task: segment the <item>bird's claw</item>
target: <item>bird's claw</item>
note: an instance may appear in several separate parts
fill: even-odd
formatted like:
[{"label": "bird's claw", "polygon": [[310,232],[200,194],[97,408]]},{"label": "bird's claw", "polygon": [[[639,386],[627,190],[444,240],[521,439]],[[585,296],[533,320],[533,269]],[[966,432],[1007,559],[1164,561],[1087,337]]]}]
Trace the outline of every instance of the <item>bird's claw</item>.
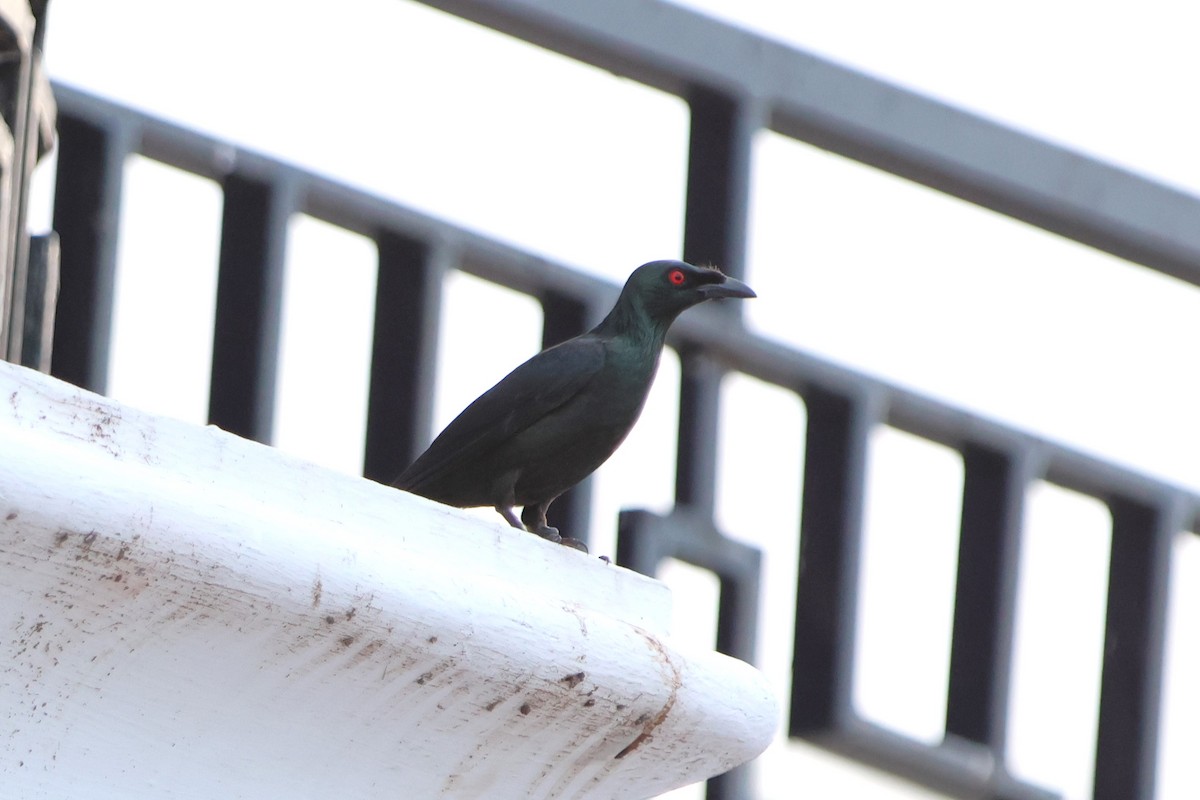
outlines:
[{"label": "bird's claw", "polygon": [[564,540],[557,529],[550,526],[544,525],[531,531],[541,537],[555,543],[563,543]]},{"label": "bird's claw", "polygon": [[530,531],[549,541],[563,545],[588,554],[588,549],[585,543],[581,540],[562,536],[557,528],[552,527],[548,525],[543,525]]}]

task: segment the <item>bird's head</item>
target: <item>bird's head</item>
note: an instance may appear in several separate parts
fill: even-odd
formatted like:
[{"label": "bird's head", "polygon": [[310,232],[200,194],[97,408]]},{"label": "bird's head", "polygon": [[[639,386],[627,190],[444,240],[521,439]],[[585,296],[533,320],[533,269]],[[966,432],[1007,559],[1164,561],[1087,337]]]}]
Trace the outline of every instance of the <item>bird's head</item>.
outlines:
[{"label": "bird's head", "polygon": [[681,261],[661,260],[642,265],[631,274],[622,292],[623,298],[628,293],[637,299],[639,305],[655,320],[669,323],[682,311],[707,300],[722,298],[749,298],[757,296],[746,284],[710,267],[698,267]]}]

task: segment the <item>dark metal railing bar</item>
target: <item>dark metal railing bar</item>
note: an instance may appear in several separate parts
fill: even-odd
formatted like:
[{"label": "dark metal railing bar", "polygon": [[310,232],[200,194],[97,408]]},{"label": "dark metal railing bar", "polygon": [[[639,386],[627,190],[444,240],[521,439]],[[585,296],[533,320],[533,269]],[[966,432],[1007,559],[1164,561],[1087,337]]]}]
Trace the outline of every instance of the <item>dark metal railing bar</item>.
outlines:
[{"label": "dark metal railing bar", "polygon": [[789,736],[800,737],[843,726],[852,715],[851,702],[859,569],[869,438],[883,417],[882,397],[875,395],[846,395],[815,390],[806,397],[807,426],[802,495],[799,555],[793,647],[793,681],[788,719]]},{"label": "dark metal railing bar", "polygon": [[[890,117],[897,124],[884,131],[879,107],[869,104],[902,93],[894,87],[875,87],[856,96],[851,114],[833,117],[815,103],[807,107],[777,107],[771,127],[780,133],[893,174],[1195,285],[1200,285],[1200,198],[1135,174],[919,96],[904,97],[908,113]],[[856,92],[863,81],[859,77],[839,76],[827,89],[831,92]]]},{"label": "dark metal railing bar", "polygon": [[945,728],[948,735],[959,736],[988,747],[1000,763],[1005,757],[1019,562],[1026,493],[1039,467],[1032,463],[1030,451],[1006,452],[969,444],[962,453],[964,472],[959,547]]},{"label": "dark metal railing bar", "polygon": [[121,119],[110,119],[102,124],[93,124],[61,113],[58,124],[59,146],[53,217],[61,245],[60,290],[55,318],[51,371],[54,376],[91,391],[104,393],[107,387],[115,287],[117,245],[125,161],[137,148],[135,128]]},{"label": "dark metal railing bar", "polygon": [[209,422],[246,438],[269,443],[272,437],[282,316],[283,286],[289,221],[298,207],[298,187],[285,180],[268,180],[234,172],[223,179],[224,200],[218,274],[210,389]]},{"label": "dark metal railing bar", "polygon": [[1094,797],[1098,800],[1151,800],[1154,796],[1164,660],[1165,629],[1173,543],[1182,523],[1179,507],[1167,500],[1151,506],[1123,498],[1109,501],[1112,525],[1107,610],[1094,780]]},{"label": "dark metal railing bar", "polygon": [[24,366],[46,373],[50,372],[55,313],[59,291],[59,267],[60,251],[58,235],[52,231],[45,234],[31,236],[29,249],[27,291],[25,301],[24,331],[20,363]]},{"label": "dark metal railing bar", "polygon": [[[684,229],[683,259],[691,263],[719,265],[726,274],[744,279],[754,135],[760,127],[760,119],[752,106],[742,104],[737,99],[697,85],[687,96],[691,120],[689,140]],[[732,318],[740,318],[741,304],[729,304],[721,310]]]},{"label": "dark metal railing bar", "polygon": [[649,511],[638,509],[628,509],[619,512],[615,559],[619,565],[652,577],[656,574],[661,561],[674,555],[676,550],[672,532],[678,527],[665,525],[662,517]]},{"label": "dark metal railing bar", "polygon": [[363,475],[373,480],[389,484],[428,444],[432,435],[434,387],[445,274],[449,266],[446,251],[400,233],[385,231],[375,237],[378,256]]},{"label": "dark metal railing bar", "polygon": [[718,651],[752,663],[757,663],[758,621],[758,606],[761,588],[761,568],[763,556],[759,549],[722,536],[719,546],[711,548],[708,569],[718,575],[720,582],[716,647]]},{"label": "dark metal railing bar", "polygon": [[[740,278],[745,276],[746,235],[753,138],[758,123],[735,100],[702,87],[694,87],[687,97],[691,113],[684,227],[683,259],[696,264],[719,264],[727,274]],[[681,370],[676,468],[675,502],[711,519],[715,508],[718,431],[720,416],[720,388],[723,371],[696,349],[685,348],[680,351]],[[724,320],[723,329],[740,328],[740,304],[733,303],[714,308]]]},{"label": "dark metal railing bar", "polygon": [[691,348],[680,351],[680,374],[675,487],[675,502],[702,516],[711,518],[715,510],[720,414],[720,387],[724,369],[717,366],[696,349]]},{"label": "dark metal railing bar", "polygon": [[886,771],[942,794],[967,800],[986,798],[990,800],[1062,800],[1057,793],[1027,783],[1013,776],[988,748],[956,737],[948,737],[940,744],[928,745],[859,717],[851,717],[841,726],[808,738],[835,752]]}]

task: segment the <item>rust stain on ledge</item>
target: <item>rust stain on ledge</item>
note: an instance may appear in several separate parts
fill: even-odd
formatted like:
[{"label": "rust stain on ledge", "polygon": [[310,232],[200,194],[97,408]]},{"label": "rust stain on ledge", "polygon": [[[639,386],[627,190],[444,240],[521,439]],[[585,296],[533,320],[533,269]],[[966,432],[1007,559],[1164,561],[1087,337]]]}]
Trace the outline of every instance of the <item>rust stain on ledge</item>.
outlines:
[{"label": "rust stain on ledge", "polygon": [[643,724],[642,732],[619,752],[615,755],[614,759],[622,759],[635,751],[643,744],[653,738],[654,731],[666,721],[675,703],[682,684],[682,678],[679,668],[675,665],[666,649],[657,638],[644,630],[638,629],[639,633],[644,637],[654,652],[655,658],[669,671],[670,693],[666,701],[657,714],[649,718],[643,713],[634,724]]}]

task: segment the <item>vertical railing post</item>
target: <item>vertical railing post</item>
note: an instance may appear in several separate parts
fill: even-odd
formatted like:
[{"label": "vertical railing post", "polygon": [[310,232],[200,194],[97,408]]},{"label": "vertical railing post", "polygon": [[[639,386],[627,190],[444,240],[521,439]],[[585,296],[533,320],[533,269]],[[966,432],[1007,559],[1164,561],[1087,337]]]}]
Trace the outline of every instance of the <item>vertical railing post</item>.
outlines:
[{"label": "vertical railing post", "polygon": [[282,311],[283,283],[288,224],[298,202],[296,188],[290,184],[234,172],[223,181],[224,197],[212,359],[209,422],[231,432],[262,442],[271,442]]},{"label": "vertical railing post", "polygon": [[388,484],[428,445],[432,423],[438,337],[443,291],[444,257],[426,243],[387,231],[376,238],[378,261],[373,342],[363,472],[367,478]]},{"label": "vertical railing post", "polygon": [[[727,273],[739,278],[744,277],[753,140],[760,124],[757,112],[740,100],[704,87],[695,87],[687,97],[691,117],[684,229],[684,260],[698,264],[713,263]],[[727,304],[730,314],[737,314],[738,304]]]},{"label": "vertical railing post", "polygon": [[102,127],[68,116],[60,116],[58,123],[59,148],[54,203],[54,227],[61,243],[60,290],[55,318],[51,374],[93,392],[106,392],[111,339],[118,236],[124,164],[135,145],[133,133],[115,121]]},{"label": "vertical railing post", "polygon": [[59,289],[59,272],[60,250],[58,235],[54,231],[30,237],[29,264],[25,303],[24,329],[20,364],[45,373],[50,372],[55,314]]},{"label": "vertical railing post", "polygon": [[676,504],[687,508],[702,516],[710,517],[715,513],[720,407],[720,388],[723,371],[701,352],[687,349],[680,353],[680,386],[676,475]]},{"label": "vertical railing post", "polygon": [[1125,498],[1113,498],[1108,502],[1112,517],[1112,530],[1105,637],[1093,796],[1098,800],[1151,800],[1154,796],[1164,653],[1165,623],[1173,539],[1182,525],[1176,513]]},{"label": "vertical railing post", "polygon": [[1026,490],[1032,477],[1028,454],[1017,455],[969,443],[963,450],[964,480],[946,719],[946,734],[959,736],[988,747],[1003,762],[1007,738],[1007,722],[1021,536]]},{"label": "vertical railing post", "polygon": [[[703,87],[695,87],[688,96],[691,117],[684,230],[684,260],[698,264],[715,264],[734,277],[744,277],[746,233],[753,136],[757,128],[757,118],[737,100]],[[676,502],[710,517],[715,505],[716,451],[721,371],[712,367],[704,355],[686,351],[681,354],[680,412],[676,482]],[[739,325],[740,309],[737,303],[727,303],[719,310],[727,315],[731,325]]]},{"label": "vertical railing post", "polygon": [[850,710],[857,608],[857,585],[861,555],[866,475],[870,434],[879,416],[871,401],[821,390],[806,393],[807,425],[793,658],[793,679],[788,735],[802,737],[837,727]]}]

